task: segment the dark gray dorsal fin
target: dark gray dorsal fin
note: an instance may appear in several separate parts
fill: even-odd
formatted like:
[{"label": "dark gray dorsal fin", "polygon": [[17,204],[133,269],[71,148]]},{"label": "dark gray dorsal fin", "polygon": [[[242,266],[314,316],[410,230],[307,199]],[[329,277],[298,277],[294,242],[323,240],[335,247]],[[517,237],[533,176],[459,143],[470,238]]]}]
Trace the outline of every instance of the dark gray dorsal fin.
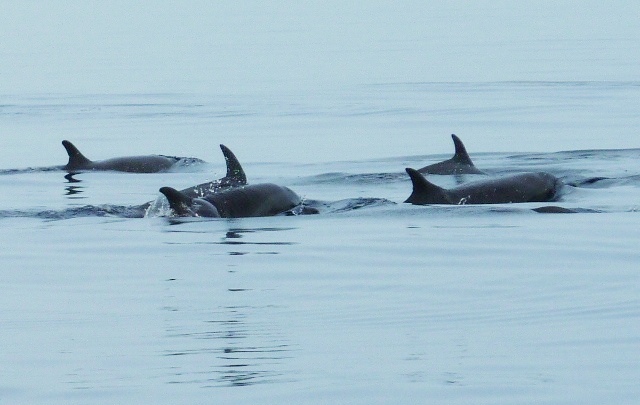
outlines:
[{"label": "dark gray dorsal fin", "polygon": [[229,148],[222,144],[219,145],[225,158],[227,169],[227,173],[225,179],[229,182],[237,183],[239,185],[243,185],[247,184],[247,179],[244,171],[241,165],[238,160],[234,154]]},{"label": "dark gray dorsal fin", "polygon": [[93,163],[81,153],[71,142],[67,140],[63,140],[62,143],[68,153],[69,159],[67,166],[65,166],[65,169],[80,169],[87,166]]},{"label": "dark gray dorsal fin", "polygon": [[169,187],[162,187],[159,191],[166,197],[169,203],[171,209],[175,211],[176,214],[180,216],[189,215],[190,211],[190,207],[193,199],[185,194],[173,188]]},{"label": "dark gray dorsal fin", "polygon": [[455,148],[455,153],[453,159],[458,162],[463,162],[473,166],[473,164],[462,141],[453,133],[451,136],[453,140]]},{"label": "dark gray dorsal fin", "polygon": [[412,194],[409,197],[405,202],[419,205],[428,204],[434,204],[447,203],[446,190],[430,182],[421,174],[417,170],[410,168],[405,168],[406,171],[410,177],[412,182],[413,188]]}]

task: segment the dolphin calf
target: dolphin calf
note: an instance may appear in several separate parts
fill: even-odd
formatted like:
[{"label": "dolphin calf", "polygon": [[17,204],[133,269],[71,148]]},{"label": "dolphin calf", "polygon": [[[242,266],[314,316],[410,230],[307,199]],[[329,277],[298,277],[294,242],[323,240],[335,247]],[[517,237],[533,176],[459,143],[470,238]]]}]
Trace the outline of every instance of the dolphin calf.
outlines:
[{"label": "dolphin calf", "polygon": [[476,168],[468,154],[464,145],[460,139],[454,134],[451,135],[455,148],[455,152],[453,157],[447,160],[441,162],[426,166],[417,171],[424,174],[453,175],[464,174],[486,174],[477,168]]},{"label": "dolphin calf", "polygon": [[227,218],[272,216],[288,212],[297,207],[302,205],[302,199],[294,192],[286,187],[270,183],[264,183],[232,188],[201,197],[192,197],[171,187],[163,187],[159,190],[167,198],[170,207],[177,216],[185,216]]},{"label": "dolphin calf", "polygon": [[444,189],[430,182],[420,173],[416,169],[407,168],[406,170],[412,180],[413,188],[412,194],[405,202],[417,205],[438,204],[490,204],[536,202],[552,201],[556,199],[562,186],[562,182],[552,174],[541,172],[532,172],[516,174],[466,183],[451,189]]},{"label": "dolphin calf", "polygon": [[[69,159],[68,164],[62,167],[66,171],[87,170],[107,170],[137,173],[155,173],[169,170],[173,165],[186,158],[158,155],[131,156],[114,158],[98,161],[91,161],[82,154],[74,144],[67,140],[63,140],[62,143],[68,153]],[[197,158],[193,161],[199,161]]]}]

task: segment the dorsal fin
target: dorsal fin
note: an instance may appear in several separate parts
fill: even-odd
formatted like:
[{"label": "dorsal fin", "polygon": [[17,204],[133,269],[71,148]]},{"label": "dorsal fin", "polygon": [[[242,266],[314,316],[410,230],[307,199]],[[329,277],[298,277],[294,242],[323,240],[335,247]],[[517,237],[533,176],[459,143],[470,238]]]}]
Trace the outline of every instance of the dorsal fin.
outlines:
[{"label": "dorsal fin", "polygon": [[84,156],[71,142],[67,140],[63,140],[62,144],[65,148],[68,154],[69,158],[68,164],[65,167],[65,169],[81,169],[86,167],[92,163],[89,159]]},{"label": "dorsal fin", "polygon": [[417,170],[410,168],[405,168],[406,171],[410,177],[412,182],[413,188],[412,194],[409,197],[405,202],[419,205],[430,204],[436,204],[447,203],[446,190],[430,182],[421,174]]},{"label": "dorsal fin", "polygon": [[238,160],[234,154],[229,148],[222,144],[219,145],[225,158],[227,169],[227,173],[225,179],[228,182],[232,182],[238,185],[243,185],[247,184],[247,179],[244,171],[241,165]]},{"label": "dorsal fin", "polygon": [[455,151],[453,159],[458,162],[463,162],[473,166],[471,159],[462,141],[454,134],[451,135],[455,147]]},{"label": "dorsal fin", "polygon": [[170,208],[174,211],[177,216],[212,217],[219,218],[220,214],[216,207],[210,202],[202,198],[193,198],[180,191],[170,187],[162,187],[159,191],[166,197],[169,202]]},{"label": "dorsal fin", "polygon": [[169,187],[162,187],[159,191],[166,197],[169,203],[171,209],[174,210],[177,215],[181,216],[190,215],[190,206],[193,199],[185,194],[173,188]]}]

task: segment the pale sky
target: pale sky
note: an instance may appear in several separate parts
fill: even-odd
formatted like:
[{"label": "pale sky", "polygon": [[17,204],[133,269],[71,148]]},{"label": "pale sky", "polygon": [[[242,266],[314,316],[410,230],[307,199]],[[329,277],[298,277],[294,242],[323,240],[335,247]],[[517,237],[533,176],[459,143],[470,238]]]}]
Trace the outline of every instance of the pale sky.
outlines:
[{"label": "pale sky", "polygon": [[351,5],[341,1],[305,2],[222,2],[38,1],[3,2],[0,8],[0,94],[40,93],[89,94],[188,92],[203,93],[251,93],[257,91],[309,91],[370,83],[524,81],[636,81],[640,64],[640,1],[545,1],[517,2],[492,0],[488,1],[394,2],[360,2]]}]

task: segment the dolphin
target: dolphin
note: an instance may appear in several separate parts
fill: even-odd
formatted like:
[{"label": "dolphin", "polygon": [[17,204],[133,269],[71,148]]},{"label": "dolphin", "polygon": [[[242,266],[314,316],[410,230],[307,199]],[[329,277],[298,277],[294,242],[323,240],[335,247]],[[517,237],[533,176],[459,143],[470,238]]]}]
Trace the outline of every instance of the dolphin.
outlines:
[{"label": "dolphin", "polygon": [[160,155],[151,155],[120,157],[97,161],[91,161],[82,154],[74,144],[67,140],[63,140],[62,144],[65,148],[68,154],[69,158],[67,165],[63,166],[63,170],[71,171],[84,170],[107,170],[137,173],[155,173],[169,170],[174,164],[186,158]]},{"label": "dolphin", "polygon": [[451,189],[444,189],[430,182],[420,173],[416,169],[407,168],[406,170],[412,180],[413,188],[412,194],[405,202],[417,205],[438,204],[490,204],[536,202],[553,201],[557,199],[563,184],[559,179],[549,173],[539,172],[528,172],[466,183]]},{"label": "dolphin", "polygon": [[297,207],[302,205],[302,199],[289,188],[270,183],[258,184],[232,188],[201,197],[192,197],[171,187],[163,187],[159,190],[167,198],[170,207],[177,216],[185,216],[225,218],[259,217],[264,216],[272,216],[288,212]]},{"label": "dolphin", "polygon": [[[230,188],[243,186],[247,184],[247,177],[240,163],[233,152],[224,145],[219,144],[224,156],[227,168],[225,177],[215,180],[186,188],[179,192],[190,198],[200,198],[204,196],[225,190]],[[156,200],[132,207],[133,216],[138,216],[143,217],[158,209],[162,202],[157,199]]]},{"label": "dolphin", "polygon": [[485,174],[484,172],[476,168],[468,154],[464,145],[460,139],[454,134],[451,135],[455,148],[455,152],[453,157],[447,160],[441,162],[426,166],[417,171],[424,174],[453,175],[466,174]]}]

